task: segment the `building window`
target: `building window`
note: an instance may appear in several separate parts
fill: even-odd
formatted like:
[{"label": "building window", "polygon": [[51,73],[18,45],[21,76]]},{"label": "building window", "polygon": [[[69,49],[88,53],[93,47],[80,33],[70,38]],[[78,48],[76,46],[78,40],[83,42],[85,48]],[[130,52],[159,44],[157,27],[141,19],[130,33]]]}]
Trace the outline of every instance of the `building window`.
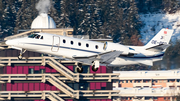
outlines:
[{"label": "building window", "polygon": [[71,41],[71,45],[73,45],[73,43],[75,42]]},{"label": "building window", "polygon": [[154,100],[157,100],[157,97],[153,97]]},{"label": "building window", "polygon": [[71,83],[66,84],[71,88],[73,89],[73,84]]},{"label": "building window", "polygon": [[175,79],[168,79],[168,82],[175,82]]},{"label": "building window", "polygon": [[148,80],[143,80],[143,83],[148,83],[150,81]]},{"label": "building window", "polygon": [[98,49],[98,45],[96,45],[95,48]]},{"label": "building window", "polygon": [[157,80],[153,80],[153,83],[157,83]]},{"label": "building window", "polygon": [[86,44],[86,47],[89,47],[89,44]]},{"label": "building window", "polygon": [[66,43],[66,41],[67,40],[63,39],[63,43]]},{"label": "building window", "polygon": [[175,89],[175,86],[169,86],[170,89]]},{"label": "building window", "polygon": [[128,83],[128,80],[126,80],[126,83]]},{"label": "building window", "polygon": [[118,87],[121,87],[121,84],[119,84]]},{"label": "building window", "polygon": [[40,73],[42,74],[45,73],[45,69],[40,69]]},{"label": "building window", "polygon": [[79,90],[79,85],[80,84],[76,83],[74,85],[74,90]]},{"label": "building window", "polygon": [[101,87],[101,90],[106,90],[106,87]]},{"label": "building window", "polygon": [[79,41],[78,45],[81,46],[81,43]]},{"label": "building window", "polygon": [[124,83],[124,80],[122,80],[122,83]]},{"label": "building window", "polygon": [[35,70],[34,73],[35,74],[39,74],[39,70]]},{"label": "building window", "polygon": [[132,83],[132,80],[130,80],[130,83]]},{"label": "building window", "polygon": [[140,83],[141,80],[135,80],[135,83]]},{"label": "building window", "polygon": [[122,100],[125,100],[125,97],[121,97]]},{"label": "building window", "polygon": [[29,74],[34,74],[34,69],[33,68],[29,68]]},{"label": "building window", "polygon": [[150,97],[145,97],[145,100],[150,100],[152,98]]},{"label": "building window", "polygon": [[74,33],[72,31],[68,31],[68,35],[72,35]]}]

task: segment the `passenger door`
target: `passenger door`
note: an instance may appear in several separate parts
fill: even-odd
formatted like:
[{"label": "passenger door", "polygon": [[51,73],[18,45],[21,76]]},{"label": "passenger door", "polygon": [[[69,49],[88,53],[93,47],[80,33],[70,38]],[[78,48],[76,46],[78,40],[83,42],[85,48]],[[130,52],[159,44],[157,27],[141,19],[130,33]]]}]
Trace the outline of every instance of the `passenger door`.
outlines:
[{"label": "passenger door", "polygon": [[52,45],[52,49],[51,47],[52,52],[58,52],[60,44],[60,37],[56,36],[53,36]]}]

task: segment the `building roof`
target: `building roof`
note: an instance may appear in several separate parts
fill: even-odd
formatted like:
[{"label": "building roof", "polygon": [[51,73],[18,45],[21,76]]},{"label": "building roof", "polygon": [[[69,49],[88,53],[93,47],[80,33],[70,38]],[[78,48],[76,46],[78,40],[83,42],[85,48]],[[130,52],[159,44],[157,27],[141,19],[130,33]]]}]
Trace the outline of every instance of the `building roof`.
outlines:
[{"label": "building roof", "polygon": [[113,90],[120,90],[119,94],[122,96],[155,96],[153,97],[158,96],[172,96],[172,94],[176,94],[180,91],[179,88],[169,89],[171,88],[124,88],[118,87],[120,88],[113,88]]},{"label": "building roof", "polygon": [[148,79],[157,78],[161,78],[163,77],[165,79],[177,79],[177,78],[179,79],[178,75],[179,77],[180,75],[180,70],[161,70],[157,71],[113,71],[113,73],[120,73],[119,77],[122,78],[129,78],[138,79],[138,78],[142,79],[146,79],[150,78]]}]

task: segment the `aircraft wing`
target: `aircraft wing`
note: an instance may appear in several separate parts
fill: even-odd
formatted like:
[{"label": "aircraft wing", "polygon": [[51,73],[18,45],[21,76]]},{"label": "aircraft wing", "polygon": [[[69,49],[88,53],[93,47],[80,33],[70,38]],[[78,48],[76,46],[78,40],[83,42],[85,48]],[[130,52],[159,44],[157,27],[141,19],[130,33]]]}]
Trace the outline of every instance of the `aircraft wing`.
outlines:
[{"label": "aircraft wing", "polygon": [[79,56],[81,57],[76,56],[72,57],[77,61],[83,62],[88,64],[92,64],[92,61],[97,60],[101,61],[100,62],[100,63],[109,64],[110,63],[123,52],[120,51],[109,51],[107,52],[98,54],[90,56]]},{"label": "aircraft wing", "polygon": [[162,44],[155,46],[145,49],[148,50],[156,52],[162,52],[162,51],[170,46],[170,44]]}]

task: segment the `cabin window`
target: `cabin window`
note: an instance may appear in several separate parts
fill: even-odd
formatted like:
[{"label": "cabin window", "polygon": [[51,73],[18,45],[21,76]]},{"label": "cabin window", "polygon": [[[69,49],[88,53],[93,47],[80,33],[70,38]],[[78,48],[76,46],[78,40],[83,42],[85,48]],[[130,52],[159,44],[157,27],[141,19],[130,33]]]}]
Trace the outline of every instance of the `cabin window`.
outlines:
[{"label": "cabin window", "polygon": [[98,45],[96,45],[95,48],[98,49]]},{"label": "cabin window", "polygon": [[42,35],[40,39],[43,39],[43,37]]},{"label": "cabin window", "polygon": [[72,46],[73,45],[73,41],[71,41]]},{"label": "cabin window", "polygon": [[81,46],[81,43],[79,41],[78,45]]},{"label": "cabin window", "polygon": [[66,41],[67,40],[63,39],[63,43],[66,43]]},{"label": "cabin window", "polygon": [[89,44],[86,44],[86,47],[89,47]]}]

